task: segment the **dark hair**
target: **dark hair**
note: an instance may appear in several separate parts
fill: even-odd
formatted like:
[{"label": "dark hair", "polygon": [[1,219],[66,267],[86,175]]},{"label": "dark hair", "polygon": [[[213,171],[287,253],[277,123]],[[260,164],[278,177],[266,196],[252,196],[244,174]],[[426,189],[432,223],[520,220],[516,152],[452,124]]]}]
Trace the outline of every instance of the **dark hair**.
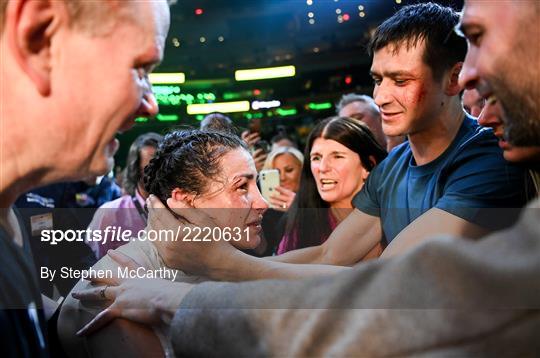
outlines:
[{"label": "dark hair", "polygon": [[134,196],[136,192],[137,185],[142,182],[143,174],[140,169],[140,152],[143,147],[150,147],[157,148],[160,142],[164,137],[156,133],[151,132],[139,135],[130,146],[126,160],[126,167],[123,179],[123,188],[129,195]]},{"label": "dark hair", "polygon": [[310,154],[314,142],[317,138],[321,138],[334,140],[345,146],[359,155],[364,168],[370,171],[381,161],[386,157],[387,153],[379,144],[368,127],[364,124],[346,117],[330,117],[320,122],[313,128],[308,137],[304,153],[305,158],[301,173],[300,188],[287,214],[287,221],[285,233],[291,238],[287,243],[286,251],[312,246],[321,245],[321,237],[327,238],[332,231],[327,210],[309,210],[312,209],[329,208],[328,203],[322,200],[318,192],[316,183],[311,171]]},{"label": "dark hair", "polygon": [[368,52],[371,56],[377,51],[389,45],[395,45],[394,51],[399,51],[399,46],[405,44],[407,49],[416,46],[420,40],[425,40],[425,49],[423,57],[424,63],[431,68],[434,80],[440,81],[444,72],[452,68],[456,63],[464,61],[467,50],[467,44],[466,39],[458,35],[454,30],[459,21],[459,14],[451,8],[432,3],[422,3],[403,7],[391,17],[383,22],[376,30],[372,37],[368,46]]},{"label": "dark hair", "polygon": [[236,134],[236,129],[231,119],[228,117],[220,113],[214,113],[206,115],[200,124],[200,130],[210,130],[214,131],[227,133],[232,134]]},{"label": "dark hair", "polygon": [[222,169],[218,161],[227,153],[236,148],[246,148],[244,142],[237,136],[221,132],[194,130],[179,130],[167,134],[159,146],[156,154],[144,171],[144,183],[146,191],[150,194],[156,195],[165,205],[173,190],[179,188],[189,193],[197,195],[204,193],[207,189],[209,181],[216,180]]},{"label": "dark hair", "polygon": [[336,106],[336,112],[339,116],[339,112],[346,106],[350,104],[355,102],[359,102],[367,104],[375,117],[380,117],[380,113],[378,107],[372,97],[366,95],[362,95],[354,93],[350,93],[348,94],[343,94]]}]

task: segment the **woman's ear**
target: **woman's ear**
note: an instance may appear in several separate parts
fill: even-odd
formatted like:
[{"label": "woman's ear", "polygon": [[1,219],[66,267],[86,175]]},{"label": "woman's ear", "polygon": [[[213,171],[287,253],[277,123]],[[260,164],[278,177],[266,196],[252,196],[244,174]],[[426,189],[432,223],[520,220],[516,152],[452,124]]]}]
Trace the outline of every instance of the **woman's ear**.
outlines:
[{"label": "woman's ear", "polygon": [[[365,166],[364,169],[362,176],[362,179],[363,181],[367,180],[368,175],[369,177],[370,171]],[[373,168],[377,165],[377,163],[374,156],[370,155],[372,156],[369,156],[370,167]]]},{"label": "woman's ear", "polygon": [[370,173],[370,171],[366,168],[364,166],[361,177],[362,181],[366,181]]},{"label": "woman's ear", "polygon": [[167,204],[169,208],[174,209],[178,209],[193,208],[194,204],[195,194],[188,193],[176,187],[171,193],[171,197],[167,199]]}]

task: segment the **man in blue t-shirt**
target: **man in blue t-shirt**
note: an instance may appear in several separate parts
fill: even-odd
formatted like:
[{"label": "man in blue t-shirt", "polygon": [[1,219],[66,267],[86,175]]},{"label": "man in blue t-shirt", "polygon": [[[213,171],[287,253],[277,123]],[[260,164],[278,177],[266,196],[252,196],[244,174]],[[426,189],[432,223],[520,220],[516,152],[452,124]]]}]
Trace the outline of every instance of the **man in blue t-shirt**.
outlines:
[{"label": "man in blue t-shirt", "polygon": [[[370,42],[369,51],[373,58],[371,73],[374,83],[374,99],[381,111],[383,130],[387,136],[407,135],[408,140],[391,152],[389,156],[372,171],[363,188],[353,200],[354,210],[336,229],[325,243],[319,246],[292,251],[275,259],[290,263],[320,263],[338,265],[352,265],[359,261],[379,242],[390,243],[383,256],[397,254],[436,234],[445,234],[473,238],[481,237],[491,230],[510,225],[517,210],[499,212],[503,208],[521,208],[526,202],[526,172],[506,162],[491,130],[483,128],[464,112],[460,97],[461,88],[458,79],[467,48],[466,41],[453,31],[459,20],[459,15],[451,9],[434,4],[420,4],[402,9],[378,27]],[[493,220],[493,209],[497,209],[497,220]]]}]

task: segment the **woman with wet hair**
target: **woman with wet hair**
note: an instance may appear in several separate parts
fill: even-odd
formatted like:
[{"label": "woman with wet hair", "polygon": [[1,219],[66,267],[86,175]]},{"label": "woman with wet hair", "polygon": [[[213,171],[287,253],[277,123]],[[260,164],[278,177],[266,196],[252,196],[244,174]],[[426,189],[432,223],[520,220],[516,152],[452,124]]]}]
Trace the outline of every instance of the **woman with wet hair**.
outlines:
[{"label": "woman with wet hair", "polygon": [[[252,249],[259,245],[262,217],[267,206],[258,189],[256,182],[257,174],[253,160],[240,137],[224,133],[191,130],[173,132],[165,136],[153,158],[144,170],[144,185],[147,192],[156,196],[178,217],[185,217],[201,211],[213,226],[201,227],[200,239],[205,236],[205,229],[211,230],[211,240],[216,240],[217,235],[223,235],[222,240],[229,242],[233,249]],[[158,355],[165,349],[163,336],[160,332],[128,322],[116,321],[98,333],[87,338],[76,338],[75,333],[99,312],[99,307],[85,307],[69,296],[64,303],[59,320],[59,333],[64,347],[69,356],[129,356],[143,352]],[[150,237],[152,233],[143,231],[141,236],[133,233],[139,239],[121,247],[117,250],[137,262],[143,268],[139,271],[147,278],[162,278],[180,282],[200,282],[205,278],[188,275],[184,272],[167,268]],[[107,255],[91,268],[96,272],[118,272],[119,265]],[[80,281],[72,291],[76,291],[90,287],[87,281]],[[196,228],[192,228],[191,239],[195,240]],[[106,295],[107,285],[100,290]],[[184,231],[183,240],[189,238]]]},{"label": "woman with wet hair", "polygon": [[[326,241],[332,231],[352,210],[352,199],[359,192],[372,169],[386,157],[387,153],[380,145],[366,125],[346,117],[332,117],[321,121],[313,128],[308,138],[304,154],[306,160],[302,168],[300,183],[300,188],[287,214],[287,221],[285,234],[278,248],[278,254],[302,248],[319,245]],[[381,255],[382,247],[378,246],[370,253],[369,257]]]}]

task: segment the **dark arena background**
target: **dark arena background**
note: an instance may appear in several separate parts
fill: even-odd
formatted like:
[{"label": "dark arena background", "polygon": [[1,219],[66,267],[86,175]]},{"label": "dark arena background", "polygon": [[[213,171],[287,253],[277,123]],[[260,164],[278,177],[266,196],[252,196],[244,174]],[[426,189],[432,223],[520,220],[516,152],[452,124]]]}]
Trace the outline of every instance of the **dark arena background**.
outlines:
[{"label": "dark arena background", "polygon": [[[171,7],[171,27],[167,41],[164,60],[154,73],[177,73],[176,77],[153,80],[153,86],[160,108],[160,113],[155,119],[141,119],[132,130],[120,136],[121,146],[115,158],[117,165],[123,167],[129,145],[141,133],[152,131],[162,134],[173,128],[189,126],[198,127],[206,112],[220,112],[228,114],[239,129],[246,129],[252,120],[260,121],[263,139],[269,140],[281,128],[285,127],[287,133],[302,144],[316,120],[335,114],[335,104],[342,94],[349,93],[372,94],[373,83],[369,73],[371,61],[365,50],[371,32],[383,21],[404,5],[416,3],[420,1],[393,0],[200,0],[196,1],[179,1]],[[235,70],[281,67],[291,70],[294,65],[294,75],[284,73],[287,77],[239,81],[235,79]],[[232,107],[190,108],[194,104],[218,104],[232,102]],[[459,9],[464,5],[462,0],[436,2]]]}]

